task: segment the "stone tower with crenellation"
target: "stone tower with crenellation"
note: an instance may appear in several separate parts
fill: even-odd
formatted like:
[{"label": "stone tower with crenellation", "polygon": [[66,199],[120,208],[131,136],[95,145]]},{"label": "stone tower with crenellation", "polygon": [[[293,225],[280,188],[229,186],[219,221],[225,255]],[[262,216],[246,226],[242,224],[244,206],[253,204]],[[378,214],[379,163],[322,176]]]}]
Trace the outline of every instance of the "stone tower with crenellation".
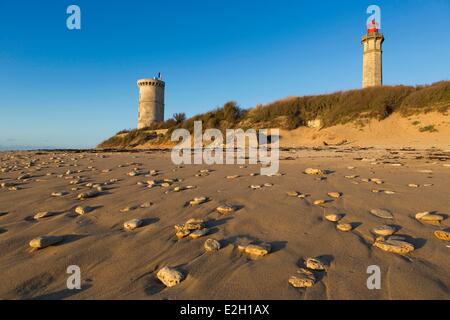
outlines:
[{"label": "stone tower with crenellation", "polygon": [[138,120],[138,130],[149,126],[155,123],[164,121],[164,105],[165,83],[162,79],[159,73],[158,76],[154,78],[138,80],[137,84],[139,88],[139,97]]},{"label": "stone tower with crenellation", "polygon": [[371,21],[373,22],[367,26],[367,32],[362,38],[361,42],[363,46],[363,82],[362,84],[363,88],[378,86],[382,86],[383,82],[382,67],[382,45],[384,41],[384,37],[382,33],[379,32],[378,25],[375,21]]}]

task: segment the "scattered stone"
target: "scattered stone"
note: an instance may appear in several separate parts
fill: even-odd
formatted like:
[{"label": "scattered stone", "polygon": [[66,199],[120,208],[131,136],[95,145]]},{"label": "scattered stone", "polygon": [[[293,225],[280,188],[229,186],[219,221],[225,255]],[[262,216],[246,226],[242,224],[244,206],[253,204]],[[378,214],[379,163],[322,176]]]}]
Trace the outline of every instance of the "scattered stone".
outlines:
[{"label": "scattered stone", "polygon": [[352,225],[349,223],[338,223],[336,226],[337,230],[343,231],[344,232],[348,232],[352,230]]},{"label": "scattered stone", "polygon": [[384,193],[390,195],[392,195],[396,193],[394,191],[386,190],[385,189]]},{"label": "scattered stone", "polygon": [[126,207],[120,210],[120,212],[124,213],[132,211],[137,209],[139,207],[137,206],[129,206],[127,207]]},{"label": "scattered stone", "polygon": [[4,182],[0,184],[1,188],[9,188],[15,186],[15,184],[11,182]]},{"label": "scattered stone", "polygon": [[378,248],[387,252],[395,253],[400,254],[406,254],[413,251],[415,249],[413,245],[410,243],[403,240],[399,240],[402,238],[395,238],[391,236],[392,237],[390,237],[386,239],[384,237],[380,237],[376,239],[373,245],[374,246]]},{"label": "scattered stone", "polygon": [[50,217],[55,215],[57,213],[53,212],[50,212],[46,211],[44,212],[40,212],[36,214],[35,214],[34,218],[35,220],[39,220],[41,219]]},{"label": "scattered stone", "polygon": [[184,225],[184,227],[188,230],[192,231],[193,230],[199,230],[204,228],[204,220],[202,219],[190,218]]},{"label": "scattered stone", "polygon": [[92,208],[88,206],[77,206],[74,211],[75,211],[75,213],[79,215],[83,215],[93,210],[92,209]]},{"label": "scattered stone", "polygon": [[416,214],[415,217],[417,220],[428,223],[428,222],[433,223],[439,222],[443,220],[444,220],[444,216],[431,212],[422,212]]},{"label": "scattered stone", "polygon": [[413,183],[409,184],[408,183],[408,187],[414,188],[418,188],[420,186],[416,184],[411,184]]},{"label": "scattered stone", "polygon": [[298,197],[300,194],[296,191],[288,191],[287,194],[288,196],[293,197]]},{"label": "scattered stone", "polygon": [[241,177],[238,175],[231,175],[226,177],[228,179],[235,179]]},{"label": "scattered stone", "polygon": [[387,219],[394,219],[394,217],[390,211],[385,209],[373,209],[369,211],[371,212],[370,213],[380,218]]},{"label": "scattered stone", "polygon": [[220,243],[217,240],[213,239],[207,239],[204,244],[204,249],[208,252],[210,252],[219,251],[221,246],[220,247]]},{"label": "scattered stone", "polygon": [[320,200],[315,200],[313,203],[313,204],[318,206],[326,204],[328,202],[327,200],[319,199]]},{"label": "scattered stone", "polygon": [[153,204],[150,202],[146,202],[142,204],[141,203],[140,208],[148,208],[152,206]]},{"label": "scattered stone", "polygon": [[297,270],[297,275],[291,276],[288,281],[290,285],[291,285],[296,288],[307,288],[311,287],[315,284],[316,280],[315,276],[314,275],[311,271],[301,268],[298,272]]},{"label": "scattered stone", "polygon": [[373,228],[372,231],[373,233],[380,236],[390,236],[394,234],[397,230],[396,228],[388,225],[383,225]]},{"label": "scattered stone", "polygon": [[216,211],[217,211],[221,214],[225,215],[226,214],[230,214],[236,211],[236,208],[234,206],[230,205],[222,205],[218,207],[217,206]]},{"label": "scattered stone", "polygon": [[381,179],[377,178],[371,178],[370,181],[375,183],[378,184],[382,184],[384,183]]},{"label": "scattered stone", "polygon": [[[182,227],[180,227],[180,228],[176,230],[176,234],[177,238],[181,239],[186,237],[192,232]],[[176,227],[177,229],[177,226]]]},{"label": "scattered stone", "polygon": [[304,173],[310,175],[321,175],[325,174],[325,172],[319,169],[309,168],[308,168],[304,170]]},{"label": "scattered stone", "polygon": [[267,187],[271,187],[274,185],[271,183],[264,183],[264,186]]},{"label": "scattered stone", "polygon": [[[208,232],[208,231],[204,226],[204,220],[200,219],[198,219],[192,218],[194,219],[190,219],[183,225],[175,225],[176,235],[179,239],[189,236],[190,234],[200,230],[205,229],[204,231],[198,232],[193,236],[193,238],[197,238],[202,236]],[[203,234],[202,235],[203,232],[207,232]]]},{"label": "scattered stone", "polygon": [[64,191],[62,192],[53,192],[51,195],[51,196],[56,197],[60,197],[68,194],[69,193]]},{"label": "scattered stone", "polygon": [[91,191],[85,192],[78,195],[77,198],[80,200],[84,200],[86,199],[95,197],[99,195],[99,192],[97,190],[93,190]]},{"label": "scattered stone", "polygon": [[448,231],[442,230],[438,230],[434,232],[435,237],[440,240],[446,241],[450,241],[450,232]]},{"label": "scattered stone", "polygon": [[182,273],[175,269],[167,267],[163,267],[165,268],[160,269],[157,274],[157,278],[167,287],[172,287],[177,285],[183,280],[183,276]]},{"label": "scattered stone", "polygon": [[260,185],[251,185],[250,188],[255,189],[260,189],[263,187]]},{"label": "scattered stone", "polygon": [[133,219],[124,223],[124,229],[130,231],[131,231],[142,226],[142,222],[143,223],[141,219]]},{"label": "scattered stone", "polygon": [[197,197],[195,198],[189,202],[191,206],[192,205],[197,205],[202,204],[206,202],[207,202],[208,198],[204,197]]},{"label": "scattered stone", "polygon": [[337,222],[341,220],[344,216],[343,214],[329,213],[325,215],[325,219],[331,222]]},{"label": "scattered stone", "polygon": [[17,179],[18,180],[25,180],[31,178],[31,175],[29,174],[22,174],[24,175],[20,175]]},{"label": "scattered stone", "polygon": [[131,177],[137,176],[140,174],[136,171],[130,171],[132,172],[128,172],[127,175]]},{"label": "scattered stone", "polygon": [[308,269],[319,271],[324,271],[326,268],[325,264],[323,262],[316,258],[309,258],[305,259],[305,264]]},{"label": "scattered stone", "polygon": [[262,257],[266,255],[270,252],[271,248],[272,247],[268,244],[256,245],[258,244],[250,244],[245,247],[244,252],[249,255],[253,258],[257,258]]},{"label": "scattered stone", "polygon": [[179,192],[187,189],[185,187],[177,186],[178,187],[173,187],[175,188],[171,191],[175,192]]},{"label": "scattered stone", "polygon": [[47,247],[61,242],[64,238],[61,236],[41,236],[34,239],[29,242],[29,246],[34,249],[42,249]]},{"label": "scattered stone", "polygon": [[338,192],[329,192],[328,195],[329,196],[333,198],[340,198],[342,195],[342,193]]}]

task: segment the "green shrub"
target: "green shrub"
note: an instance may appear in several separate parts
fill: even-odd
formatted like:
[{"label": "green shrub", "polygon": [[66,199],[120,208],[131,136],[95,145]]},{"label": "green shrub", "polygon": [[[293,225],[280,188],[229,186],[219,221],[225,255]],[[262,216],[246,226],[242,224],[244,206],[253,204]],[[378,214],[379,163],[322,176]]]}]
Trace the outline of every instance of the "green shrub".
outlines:
[{"label": "green shrub", "polygon": [[422,132],[428,132],[433,133],[431,132],[436,132],[438,131],[435,127],[434,125],[430,125],[423,127],[419,128],[419,131]]}]

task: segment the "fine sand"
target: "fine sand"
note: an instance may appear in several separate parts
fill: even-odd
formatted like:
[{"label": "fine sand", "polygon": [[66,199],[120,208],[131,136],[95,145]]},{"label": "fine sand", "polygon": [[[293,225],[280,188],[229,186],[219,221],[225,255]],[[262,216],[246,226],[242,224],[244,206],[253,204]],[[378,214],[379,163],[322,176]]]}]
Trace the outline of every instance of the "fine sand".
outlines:
[{"label": "fine sand", "polygon": [[[180,168],[172,164],[169,152],[149,151],[115,153],[1,152],[0,196],[0,299],[439,299],[450,299],[450,243],[436,238],[433,231],[448,230],[450,220],[450,150],[442,150],[357,148],[345,146],[293,149],[281,151],[280,176],[250,176],[259,172],[259,165],[186,165]],[[386,252],[372,245],[375,239],[370,229],[384,224],[396,226],[398,235],[414,246],[414,251],[403,255]],[[317,282],[308,289],[293,288],[287,281],[301,268],[308,257],[318,257],[326,266],[326,271],[314,272]],[[183,224],[190,218],[203,218],[209,233],[197,239],[177,238],[174,225]],[[270,253],[257,259],[249,257],[237,248],[244,238],[271,244]],[[155,276],[165,266],[178,269],[184,277],[180,284],[167,289]],[[61,243],[39,250],[30,250],[29,241],[43,235],[64,236]],[[81,290],[66,289],[67,269],[72,264],[81,268]],[[367,286],[367,267],[377,265],[381,270],[381,290],[369,290]],[[354,230],[346,232],[336,230],[335,224],[324,219],[325,213],[344,213],[343,222],[349,222]],[[435,211],[445,219],[435,226],[415,220],[415,214],[424,211]],[[218,239],[222,248],[215,252],[205,252],[203,245],[208,238]],[[93,198],[78,201],[77,194],[95,189],[101,183],[102,190]],[[123,223],[135,218],[142,218],[142,226],[132,231],[124,230]],[[370,209],[388,209],[395,218],[388,220],[370,214]],[[215,210],[222,204],[235,205],[238,210],[225,216]],[[307,167],[330,171],[322,175],[309,175],[302,173]],[[93,207],[92,211],[78,216],[73,209],[79,205]],[[167,184],[148,187],[148,180],[175,179]],[[206,203],[190,206],[189,201],[196,197],[209,197]],[[53,212],[52,216],[36,220],[33,215],[43,211]],[[194,186],[196,188],[173,192],[175,186]],[[342,196],[336,199],[328,196],[328,192],[340,192]],[[317,199],[332,200],[322,205],[313,205]],[[291,190],[303,194],[305,198],[288,195]],[[60,196],[51,196],[55,192],[68,192]],[[251,189],[250,185],[262,185],[260,189]],[[210,169],[208,173],[198,173],[203,169]],[[226,179],[231,175],[240,175],[233,179]],[[135,169],[136,176],[127,175]]]},{"label": "fine sand", "polygon": [[[385,148],[388,147],[394,147],[413,146],[419,148],[428,148],[432,146],[446,149],[450,148],[450,116],[441,113],[433,112],[425,114],[418,114],[404,117],[396,113],[381,121],[372,119],[367,121],[362,124],[354,123],[349,123],[321,129],[303,127],[290,131],[281,131],[280,146],[286,147],[313,146],[323,145],[324,141],[331,145],[335,144],[339,144],[346,140],[346,145],[367,145]],[[435,129],[431,131],[424,130],[426,127]]]}]

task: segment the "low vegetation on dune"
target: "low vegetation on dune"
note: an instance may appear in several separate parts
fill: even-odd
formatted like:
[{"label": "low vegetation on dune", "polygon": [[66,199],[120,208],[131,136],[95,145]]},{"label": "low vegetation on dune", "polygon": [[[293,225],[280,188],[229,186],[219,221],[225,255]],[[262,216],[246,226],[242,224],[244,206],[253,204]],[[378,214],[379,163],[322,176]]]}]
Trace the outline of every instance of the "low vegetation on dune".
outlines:
[{"label": "low vegetation on dune", "polygon": [[132,130],[122,130],[112,137],[102,142],[97,148],[107,149],[109,148],[114,149],[118,149],[133,148],[143,144],[149,141],[157,142],[159,138],[163,138],[152,130],[140,129],[134,129]]},{"label": "low vegetation on dune", "polygon": [[[202,121],[203,129],[217,128],[223,131],[229,128],[276,128],[291,130],[307,125],[308,121],[320,119],[323,127],[327,127],[351,122],[362,123],[367,120],[374,119],[382,120],[388,117],[394,112],[398,112],[405,116],[420,113],[425,113],[434,111],[446,113],[450,107],[450,81],[443,81],[424,86],[387,86],[345,91],[321,95],[297,97],[290,97],[246,110],[239,107],[236,102],[226,102],[224,106],[202,114],[187,119],[184,113],[175,114],[172,118],[144,129],[122,130],[114,136],[100,144],[98,148],[132,148],[150,141],[156,144],[169,140],[172,130],[183,127],[193,133],[194,121]],[[161,129],[166,129],[162,135]],[[429,129],[424,131],[433,131]]]}]

